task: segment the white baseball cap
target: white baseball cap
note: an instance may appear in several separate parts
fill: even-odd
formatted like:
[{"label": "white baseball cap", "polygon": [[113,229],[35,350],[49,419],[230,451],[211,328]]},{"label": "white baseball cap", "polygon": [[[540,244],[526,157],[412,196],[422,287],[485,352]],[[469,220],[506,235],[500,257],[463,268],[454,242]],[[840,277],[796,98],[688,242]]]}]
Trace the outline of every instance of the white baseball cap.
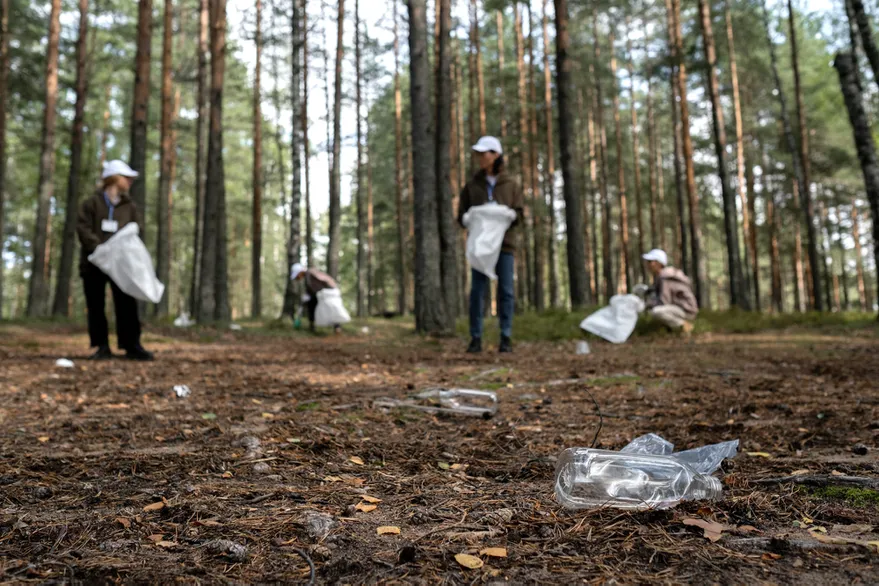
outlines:
[{"label": "white baseball cap", "polygon": [[138,172],[130,168],[130,166],[121,160],[112,160],[114,161],[105,162],[104,165],[102,175],[102,179],[106,179],[108,177],[119,175],[131,178],[135,178],[139,176]]},{"label": "white baseball cap", "polygon": [[643,255],[642,258],[647,261],[655,261],[660,263],[661,265],[666,266],[668,265],[668,257],[666,252],[660,249],[654,249],[649,252]]},{"label": "white baseball cap", "polygon": [[291,280],[296,280],[300,275],[306,271],[306,268],[300,263],[295,263],[291,268],[291,277],[290,275]]},{"label": "white baseball cap", "polygon": [[482,153],[491,151],[499,154],[503,154],[503,150],[500,141],[496,138],[492,136],[482,136],[472,148],[473,151]]}]

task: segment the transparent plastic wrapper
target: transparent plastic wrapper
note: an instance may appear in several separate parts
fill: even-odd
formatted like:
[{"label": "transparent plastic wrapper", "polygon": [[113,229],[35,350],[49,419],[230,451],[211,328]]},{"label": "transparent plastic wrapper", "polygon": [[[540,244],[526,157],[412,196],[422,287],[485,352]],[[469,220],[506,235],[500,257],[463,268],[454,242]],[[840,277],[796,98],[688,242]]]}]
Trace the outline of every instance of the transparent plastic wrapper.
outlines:
[{"label": "transparent plastic wrapper", "polygon": [[595,312],[581,322],[580,328],[601,337],[610,342],[620,344],[628,340],[637,323],[639,315],[645,308],[644,300],[635,295],[616,295],[611,298],[609,305]]},{"label": "transparent plastic wrapper", "polygon": [[656,434],[650,433],[636,438],[620,450],[623,453],[634,453],[664,455],[670,455],[673,451],[675,445]]},{"label": "transparent plastic wrapper", "polygon": [[315,326],[320,327],[327,327],[345,324],[351,321],[350,315],[343,305],[341,293],[338,288],[320,290],[317,294],[318,302],[315,314]]},{"label": "transparent plastic wrapper", "polygon": [[679,452],[672,453],[675,445],[656,434],[651,433],[636,438],[620,451],[624,453],[634,453],[664,455],[670,455],[679,461],[687,464],[697,472],[703,474],[710,474],[719,469],[723,460],[732,458],[736,456],[740,440],[733,440],[699,447]]},{"label": "transparent plastic wrapper", "polygon": [[560,504],[569,509],[595,508],[608,506],[624,509],[661,509],[670,508],[685,500],[717,500],[721,497],[722,487],[720,481],[712,476],[698,473],[689,466],[672,456],[662,455],[618,452],[585,448],[571,448],[562,452],[558,459],[555,478],[555,495]]},{"label": "transparent plastic wrapper", "polygon": [[139,229],[137,223],[128,223],[104,243],[97,246],[93,253],[87,259],[108,276],[122,291],[138,300],[157,303],[161,300],[165,287],[158,279],[149,253],[139,236]]},{"label": "transparent plastic wrapper", "polygon": [[459,389],[427,389],[405,400],[389,399],[378,399],[372,404],[376,407],[395,408],[407,408],[434,413],[442,413],[489,418],[496,414],[498,402],[496,393],[490,391]]},{"label": "transparent plastic wrapper", "polygon": [[468,232],[466,251],[466,258],[472,268],[494,280],[498,279],[495,271],[502,247],[505,234],[516,218],[516,212],[507,206],[493,203],[471,207],[464,215],[462,221]]},{"label": "transparent plastic wrapper", "polygon": [[192,326],[196,323],[187,312],[183,312],[176,318],[173,323],[175,327],[187,328]]}]

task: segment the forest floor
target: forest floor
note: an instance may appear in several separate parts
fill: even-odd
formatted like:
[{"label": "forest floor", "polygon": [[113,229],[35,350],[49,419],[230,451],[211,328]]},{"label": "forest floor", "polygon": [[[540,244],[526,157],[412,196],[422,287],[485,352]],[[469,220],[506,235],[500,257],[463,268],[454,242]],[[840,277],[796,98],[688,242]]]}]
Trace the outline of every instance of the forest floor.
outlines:
[{"label": "forest floor", "polygon": [[[307,583],[312,559],[317,583],[720,583],[875,584],[879,573],[879,335],[875,327],[838,330],[807,328],[747,334],[700,334],[689,341],[672,336],[638,336],[622,347],[593,341],[591,355],[576,356],[574,341],[519,343],[514,355],[465,356],[461,340],[421,340],[400,322],[316,338],[267,328],[229,332],[150,327],[144,344],[157,352],[157,363],[85,362],[87,338],[80,325],[0,325],[0,583]],[[592,396],[604,415],[597,446],[616,450],[638,435],[655,431],[682,448],[739,438],[742,451],[722,468],[723,500],[686,504],[664,511],[626,512],[618,510],[566,511],[553,500],[554,459],[563,448],[590,445],[599,423]],[[461,418],[375,408],[372,401],[434,386],[456,386],[497,390],[501,408],[494,419]],[[179,399],[171,388],[184,383],[192,395]],[[73,369],[54,366],[60,356],[75,360]],[[789,476],[815,484],[764,481]],[[707,533],[693,522],[705,521],[720,534]],[[845,483],[855,476],[873,488]]]}]

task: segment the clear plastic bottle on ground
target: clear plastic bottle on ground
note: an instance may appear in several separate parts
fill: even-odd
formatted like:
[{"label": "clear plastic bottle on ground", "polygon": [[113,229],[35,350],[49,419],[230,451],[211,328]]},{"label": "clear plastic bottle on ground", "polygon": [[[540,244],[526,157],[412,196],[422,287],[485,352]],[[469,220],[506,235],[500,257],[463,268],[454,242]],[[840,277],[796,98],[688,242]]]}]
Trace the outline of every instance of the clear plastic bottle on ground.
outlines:
[{"label": "clear plastic bottle on ground", "polygon": [[684,500],[717,500],[721,497],[722,486],[719,480],[711,476],[698,473],[691,466],[668,455],[662,455],[618,452],[586,448],[571,448],[563,451],[558,460],[555,477],[555,496],[562,506],[572,509],[596,508],[607,506],[626,509],[670,508]]},{"label": "clear plastic bottle on ground", "polygon": [[409,408],[427,412],[480,417],[488,419],[492,417],[497,413],[498,401],[496,393],[491,391],[460,389],[427,389],[406,400],[388,399],[378,399],[372,404],[376,407],[389,408]]}]

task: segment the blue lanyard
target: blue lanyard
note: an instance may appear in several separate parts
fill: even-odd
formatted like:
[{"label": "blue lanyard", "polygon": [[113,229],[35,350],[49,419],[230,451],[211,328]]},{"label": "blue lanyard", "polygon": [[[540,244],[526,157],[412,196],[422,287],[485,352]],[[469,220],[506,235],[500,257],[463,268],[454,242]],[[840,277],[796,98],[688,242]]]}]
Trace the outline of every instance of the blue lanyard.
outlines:
[{"label": "blue lanyard", "polygon": [[106,194],[107,193],[103,193],[103,197],[105,202],[108,207],[109,211],[109,216],[108,218],[111,222],[113,219],[115,206],[112,204],[109,198]]},{"label": "blue lanyard", "polygon": [[489,181],[487,181],[487,186],[488,198],[489,202],[493,202],[494,200],[493,194],[497,183],[493,184]]}]

